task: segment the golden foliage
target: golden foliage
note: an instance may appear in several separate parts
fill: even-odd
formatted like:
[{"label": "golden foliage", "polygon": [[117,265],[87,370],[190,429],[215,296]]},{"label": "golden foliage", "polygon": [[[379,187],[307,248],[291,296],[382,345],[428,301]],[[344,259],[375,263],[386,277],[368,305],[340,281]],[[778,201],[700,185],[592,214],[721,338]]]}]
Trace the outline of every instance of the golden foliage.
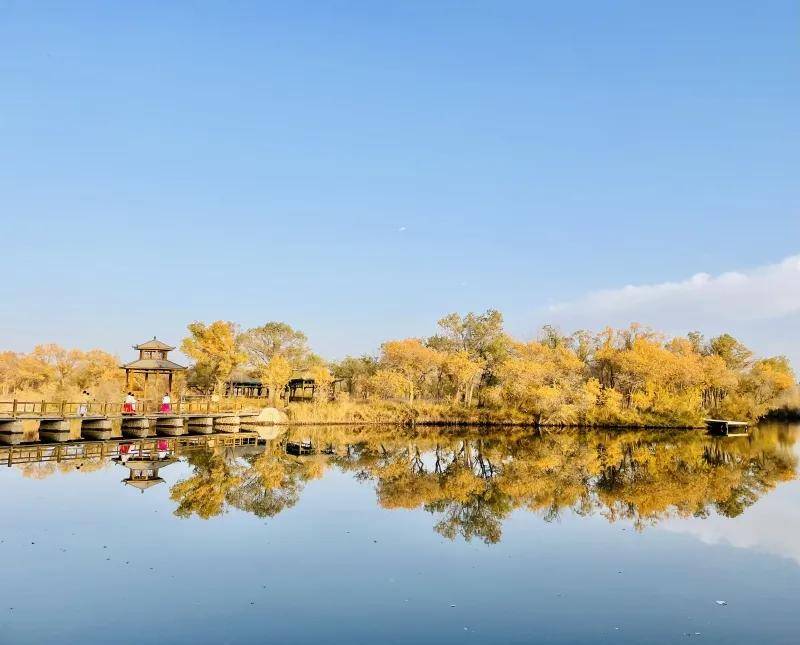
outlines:
[{"label": "golden foliage", "polygon": [[238,339],[236,326],[234,323],[218,320],[207,325],[201,322],[194,322],[188,325],[190,335],[182,341],[181,348],[182,352],[196,361],[195,370],[195,376],[204,381],[207,386],[213,384],[215,391],[221,391],[223,383],[235,368],[246,360],[246,355],[242,350]]},{"label": "golden foliage", "polygon": [[31,398],[56,398],[77,400],[85,389],[97,400],[118,399],[122,391],[124,378],[117,357],[97,349],[86,351],[75,349],[68,350],[56,344],[37,345],[30,354],[0,352],[0,393],[23,400]]}]

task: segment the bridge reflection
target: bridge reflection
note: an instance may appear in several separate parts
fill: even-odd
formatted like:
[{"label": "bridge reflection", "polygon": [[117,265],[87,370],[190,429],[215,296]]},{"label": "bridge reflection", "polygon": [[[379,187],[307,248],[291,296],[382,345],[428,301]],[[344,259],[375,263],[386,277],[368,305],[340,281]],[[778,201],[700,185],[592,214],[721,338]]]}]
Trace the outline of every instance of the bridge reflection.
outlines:
[{"label": "bridge reflection", "polygon": [[247,445],[256,445],[259,441],[259,434],[255,432],[241,432],[235,435],[225,433],[168,438],[154,437],[134,440],[120,438],[103,441],[72,441],[54,444],[31,443],[12,446],[0,446],[0,462],[9,466],[36,463],[83,461],[92,459],[125,461],[132,455],[150,456],[165,451],[176,458],[193,450],[212,449],[216,447],[231,447]]}]

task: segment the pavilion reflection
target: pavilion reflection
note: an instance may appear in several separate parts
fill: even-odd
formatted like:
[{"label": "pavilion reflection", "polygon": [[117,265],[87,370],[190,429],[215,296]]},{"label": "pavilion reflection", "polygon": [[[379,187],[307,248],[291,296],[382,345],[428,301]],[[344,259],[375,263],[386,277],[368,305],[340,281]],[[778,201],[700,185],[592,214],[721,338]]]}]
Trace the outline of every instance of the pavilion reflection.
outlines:
[{"label": "pavilion reflection", "polygon": [[160,475],[159,470],[177,462],[179,460],[173,457],[170,442],[164,439],[160,439],[146,444],[134,442],[120,443],[117,447],[118,456],[112,459],[117,464],[128,469],[129,473],[128,477],[122,480],[123,484],[139,489],[142,493],[146,490],[165,481]]},{"label": "pavilion reflection", "polygon": [[159,470],[178,461],[170,458],[161,459],[136,459],[120,464],[129,469],[129,476],[121,481],[122,483],[140,489],[142,493],[143,491],[155,485],[166,482],[163,478],[159,476]]}]

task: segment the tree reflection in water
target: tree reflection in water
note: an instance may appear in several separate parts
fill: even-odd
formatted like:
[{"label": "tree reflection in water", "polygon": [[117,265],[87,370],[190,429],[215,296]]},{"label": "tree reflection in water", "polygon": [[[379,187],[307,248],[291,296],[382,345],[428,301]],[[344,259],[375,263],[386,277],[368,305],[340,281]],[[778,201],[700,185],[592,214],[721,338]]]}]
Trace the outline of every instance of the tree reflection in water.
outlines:
[{"label": "tree reflection in water", "polygon": [[262,517],[271,517],[296,504],[306,482],[321,477],[330,465],[374,485],[379,503],[383,508],[424,509],[435,517],[435,530],[446,538],[480,539],[489,544],[501,540],[503,522],[515,509],[524,509],[552,522],[567,512],[582,515],[600,514],[610,521],[629,520],[640,530],[669,517],[705,516],[712,511],[731,517],[737,515],[780,482],[793,479],[798,463],[793,451],[795,432],[787,428],[756,428],[749,437],[714,439],[700,432],[607,432],[565,430],[535,434],[517,431],[486,435],[430,430],[414,433],[386,429],[337,427],[307,429],[305,435],[320,452],[297,457],[287,454],[286,443],[275,442],[255,453],[237,454],[235,449],[202,452],[188,458],[195,473],[170,490],[179,516],[213,517],[232,507]]},{"label": "tree reflection in water", "polygon": [[240,448],[222,448],[195,453],[187,458],[193,469],[193,475],[173,486],[169,494],[178,504],[175,514],[181,517],[187,517],[194,514],[205,519],[222,514],[228,506],[262,517],[271,517],[296,504],[305,482],[321,477],[324,472],[325,456],[313,456],[298,458],[286,454],[282,444],[258,448],[256,453],[251,446]]}]

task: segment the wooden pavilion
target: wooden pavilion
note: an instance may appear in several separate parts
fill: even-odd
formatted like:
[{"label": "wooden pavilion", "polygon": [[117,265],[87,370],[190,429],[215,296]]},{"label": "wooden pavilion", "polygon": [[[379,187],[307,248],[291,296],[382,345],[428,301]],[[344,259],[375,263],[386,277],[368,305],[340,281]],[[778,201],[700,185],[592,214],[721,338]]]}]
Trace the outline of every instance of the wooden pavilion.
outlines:
[{"label": "wooden pavilion", "polygon": [[[287,384],[285,388],[285,393],[289,402],[313,401],[319,387],[309,370],[296,370]],[[342,391],[345,383],[345,379],[337,378],[331,381],[329,385],[328,398],[332,400]]]},{"label": "wooden pavilion", "polygon": [[258,377],[254,376],[247,370],[239,368],[234,370],[226,383],[226,396],[256,398],[267,397],[269,393],[269,387],[263,383]]},{"label": "wooden pavilion", "polygon": [[176,348],[160,341],[155,336],[151,340],[132,347],[139,352],[139,358],[122,366],[126,375],[126,389],[131,390],[132,375],[139,374],[144,374],[144,390],[146,395],[148,380],[152,374],[156,380],[159,374],[167,375],[167,391],[172,392],[173,376],[176,372],[182,371],[186,368],[168,359],[168,353]]},{"label": "wooden pavilion", "polygon": [[[244,369],[235,369],[226,383],[225,395],[237,397],[254,398],[268,397],[270,388],[251,372]],[[287,402],[312,401],[318,388],[310,371],[306,370],[295,370],[280,396],[286,398]],[[345,381],[344,379],[334,379],[330,384],[329,398],[334,398],[342,391]]]}]

